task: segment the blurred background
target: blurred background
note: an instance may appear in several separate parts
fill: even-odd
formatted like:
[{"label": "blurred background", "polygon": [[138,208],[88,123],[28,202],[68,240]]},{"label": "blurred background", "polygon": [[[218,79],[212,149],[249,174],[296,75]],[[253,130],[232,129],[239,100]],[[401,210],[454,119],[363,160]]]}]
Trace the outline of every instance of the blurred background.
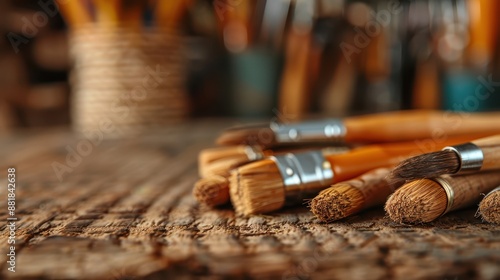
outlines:
[{"label": "blurred background", "polygon": [[0,4],[0,132],[26,127],[71,125],[77,130],[100,129],[103,119],[132,131],[138,131],[142,128],[199,118],[229,117],[234,118],[277,118],[288,122],[312,116],[340,116],[406,109],[438,109],[473,112],[500,110],[500,89],[499,2],[494,0],[387,0],[367,1],[321,0],[175,0],[156,1],[110,0],[77,1],[64,0],[4,0]]}]

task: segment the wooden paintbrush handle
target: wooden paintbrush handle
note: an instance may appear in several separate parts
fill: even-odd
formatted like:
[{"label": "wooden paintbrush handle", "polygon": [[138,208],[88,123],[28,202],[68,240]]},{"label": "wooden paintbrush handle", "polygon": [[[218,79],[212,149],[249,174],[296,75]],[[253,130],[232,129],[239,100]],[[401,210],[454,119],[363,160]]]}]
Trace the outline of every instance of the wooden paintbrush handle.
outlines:
[{"label": "wooden paintbrush handle", "polygon": [[96,17],[98,22],[103,26],[113,26],[117,24],[120,20],[121,16],[120,17],[121,7],[120,9],[121,4],[121,0],[94,0],[94,4],[96,8]]},{"label": "wooden paintbrush handle", "polygon": [[482,149],[483,151],[483,157],[484,155],[483,164],[481,170],[487,170],[500,169],[500,146],[495,146],[497,147],[486,147]]},{"label": "wooden paintbrush handle", "polygon": [[468,175],[452,177],[444,177],[445,181],[447,181],[454,192],[453,203],[448,211],[451,211],[467,207],[478,203],[482,197],[481,194],[487,193],[492,190],[500,184],[500,172],[489,172],[485,173],[479,173]]},{"label": "wooden paintbrush handle", "polygon": [[91,16],[83,5],[80,1],[67,1],[59,4],[58,6],[64,18],[70,26],[74,27],[85,24],[91,22]]},{"label": "wooden paintbrush handle", "polygon": [[158,26],[165,28],[176,28],[179,23],[191,4],[193,4],[193,0],[170,0],[166,1],[162,0],[158,0],[156,5],[155,14],[156,21]]},{"label": "wooden paintbrush handle", "polygon": [[472,141],[472,143],[482,149],[484,158],[481,170],[485,170],[500,169],[500,134],[496,135],[479,139]]},{"label": "wooden paintbrush handle", "polygon": [[148,4],[150,4],[146,1],[136,0],[123,0],[123,4],[121,8],[121,21],[129,27],[133,28],[138,29],[142,26],[143,16]]},{"label": "wooden paintbrush handle", "polygon": [[472,141],[471,142],[481,148],[495,146],[500,146],[500,134],[496,135],[494,135],[492,136],[486,137]]},{"label": "wooden paintbrush handle", "polygon": [[407,111],[387,113],[347,118],[344,121],[346,132],[345,141],[350,142],[366,141],[369,142],[391,142],[417,139],[459,135],[478,133],[486,133],[493,134],[500,133],[500,113],[465,114],[445,112],[420,110]]},{"label": "wooden paintbrush handle", "polygon": [[363,209],[378,205],[383,205],[390,194],[394,191],[396,186],[391,185],[386,179],[389,174],[390,174],[391,170],[390,168],[379,168],[368,172],[354,179],[349,180],[341,183],[342,184],[347,184],[357,189],[362,193],[365,200],[363,207]]}]

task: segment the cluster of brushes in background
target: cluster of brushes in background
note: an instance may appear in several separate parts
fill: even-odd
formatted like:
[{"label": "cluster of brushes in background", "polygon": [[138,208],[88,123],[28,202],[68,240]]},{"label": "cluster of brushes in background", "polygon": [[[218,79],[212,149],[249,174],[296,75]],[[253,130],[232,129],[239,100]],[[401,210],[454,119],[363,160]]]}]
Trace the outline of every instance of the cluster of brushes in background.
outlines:
[{"label": "cluster of brushes in background", "polygon": [[193,194],[200,203],[213,207],[231,202],[238,215],[247,215],[271,212],[287,206],[308,205],[318,219],[328,222],[338,220],[372,207],[385,205],[385,209],[391,219],[401,223],[421,223],[430,222],[451,211],[475,205],[487,193],[480,205],[479,211],[482,218],[489,222],[499,223],[500,181],[500,113],[483,113],[464,116],[458,113],[431,111],[401,111],[381,114],[295,123],[277,123],[228,129],[216,140],[220,147],[203,150],[199,157],[199,169],[201,178],[195,185]]},{"label": "cluster of brushes in background", "polygon": [[149,24],[152,20],[158,27],[169,28],[175,28],[186,12],[193,1],[189,0],[166,1],[150,0],[145,1],[131,0],[75,0],[73,1],[66,1],[58,6],[67,23],[73,28],[92,23],[97,23],[103,26],[113,26],[123,24],[129,27],[139,27]]}]

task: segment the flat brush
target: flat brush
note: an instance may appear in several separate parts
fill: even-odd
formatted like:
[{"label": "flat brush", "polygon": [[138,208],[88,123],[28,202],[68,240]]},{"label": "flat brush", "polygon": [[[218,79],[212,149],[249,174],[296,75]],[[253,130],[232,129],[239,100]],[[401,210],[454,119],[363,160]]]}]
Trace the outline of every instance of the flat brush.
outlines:
[{"label": "flat brush", "polygon": [[413,224],[430,222],[449,212],[477,204],[481,197],[481,193],[487,193],[500,184],[500,172],[483,172],[474,174],[452,177],[447,175],[431,179],[420,179],[407,183],[397,190],[390,196],[385,205],[385,210],[390,218],[396,222]]},{"label": "flat brush", "polygon": [[[270,212],[281,208],[286,205],[295,205],[301,203],[304,199],[313,197],[320,191],[330,185],[353,178],[376,168],[392,166],[398,163],[401,159],[420,153],[419,145],[413,141],[406,143],[365,146],[343,154],[329,155],[320,150],[300,153],[291,153],[271,157],[242,166],[232,171],[230,179],[230,195],[231,201],[237,213],[245,215]],[[441,147],[448,145],[442,142]],[[452,139],[447,142],[453,143]]]},{"label": "flat brush", "polygon": [[500,169],[500,135],[496,135],[457,145],[446,147],[441,151],[424,154],[402,161],[392,172],[391,177],[395,180],[413,180],[423,178],[431,178],[446,174],[462,174],[468,172],[473,172],[487,170]]},{"label": "flat brush", "polygon": [[229,200],[229,182],[227,178],[222,176],[217,175],[213,175],[199,180],[196,183],[193,190],[193,195],[197,201],[208,206],[213,207],[220,205],[226,204]]},{"label": "flat brush", "polygon": [[[195,185],[195,189],[193,193],[195,197],[199,202],[213,207],[219,205],[225,204],[229,202],[229,183],[228,179],[231,170],[243,165],[269,156],[287,153],[292,151],[291,149],[275,151],[265,150],[257,146],[252,146],[238,145],[236,146],[220,147],[216,148],[206,149],[200,152],[199,159],[199,171],[200,175],[203,179],[199,180]],[[331,154],[348,152],[348,147],[330,147],[322,150]],[[312,150],[305,147],[302,150]],[[294,149],[293,151],[301,150],[302,149]],[[220,188],[223,184],[225,188]],[[223,180],[224,177],[224,184],[221,183]],[[211,194],[209,197],[205,194]]]},{"label": "flat brush", "polygon": [[370,207],[382,205],[386,202],[388,196],[393,193],[398,186],[388,182],[387,175],[390,175],[391,168],[380,168],[368,172],[354,179],[335,184],[328,188],[321,191],[316,197],[312,199],[309,205],[312,212],[319,220],[326,222],[332,222],[350,216]]},{"label": "flat brush", "polygon": [[460,135],[475,134],[484,134],[489,135],[500,133],[500,113],[485,113],[469,115],[465,117],[457,113],[442,112],[436,111],[409,111],[394,112],[337,119],[332,119],[295,123],[272,123],[264,125],[257,125],[237,127],[226,130],[216,141],[219,145],[236,145],[240,144],[259,145],[266,147],[304,143],[321,143],[344,142],[348,143],[367,142],[376,143],[387,142],[411,141],[416,139],[431,138],[435,137],[436,132],[449,137]]},{"label": "flat brush", "polygon": [[478,210],[481,217],[486,221],[490,223],[500,224],[500,187],[497,187],[486,195],[481,201],[479,205],[479,209]]}]

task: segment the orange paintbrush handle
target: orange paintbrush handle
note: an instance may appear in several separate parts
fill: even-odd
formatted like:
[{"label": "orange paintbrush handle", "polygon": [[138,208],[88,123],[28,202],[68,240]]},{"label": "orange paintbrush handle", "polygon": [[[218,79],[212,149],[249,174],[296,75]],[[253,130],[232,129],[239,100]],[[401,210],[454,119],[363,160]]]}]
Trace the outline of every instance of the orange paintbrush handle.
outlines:
[{"label": "orange paintbrush handle", "polygon": [[430,138],[444,136],[449,137],[457,135],[486,133],[490,135],[500,133],[500,113],[491,113],[469,114],[421,110],[423,111],[409,111],[395,112],[347,118],[343,121],[346,131],[345,140],[348,142],[357,142],[361,141],[374,142],[387,142],[406,141],[417,139]]},{"label": "orange paintbrush handle", "polygon": [[334,172],[334,183],[344,181],[353,178],[371,170],[382,167],[389,167],[397,164],[404,159],[421,154],[431,152],[437,151],[447,146],[454,145],[475,139],[474,135],[468,136],[453,137],[445,140],[435,141],[430,140],[433,145],[425,147],[418,141],[380,145],[374,145],[357,148],[348,153],[325,156],[330,163]]},{"label": "orange paintbrush handle", "polygon": [[85,24],[91,22],[91,17],[85,8],[80,1],[67,1],[62,3],[59,3],[58,7],[67,23],[72,26],[77,26]]},{"label": "orange paintbrush handle", "polygon": [[192,0],[170,0],[166,1],[162,0],[158,0],[156,5],[155,14],[156,21],[159,26],[165,28],[175,28],[182,18],[192,3]]},{"label": "orange paintbrush handle", "polygon": [[94,4],[96,8],[96,14],[97,22],[104,26],[115,25],[120,21],[121,4],[121,0],[94,0]]},{"label": "orange paintbrush handle", "polygon": [[138,0],[121,0],[123,1],[121,9],[121,21],[125,24],[131,27],[136,28],[140,28],[142,25],[142,19],[144,12],[146,8],[150,3],[146,1]]}]

